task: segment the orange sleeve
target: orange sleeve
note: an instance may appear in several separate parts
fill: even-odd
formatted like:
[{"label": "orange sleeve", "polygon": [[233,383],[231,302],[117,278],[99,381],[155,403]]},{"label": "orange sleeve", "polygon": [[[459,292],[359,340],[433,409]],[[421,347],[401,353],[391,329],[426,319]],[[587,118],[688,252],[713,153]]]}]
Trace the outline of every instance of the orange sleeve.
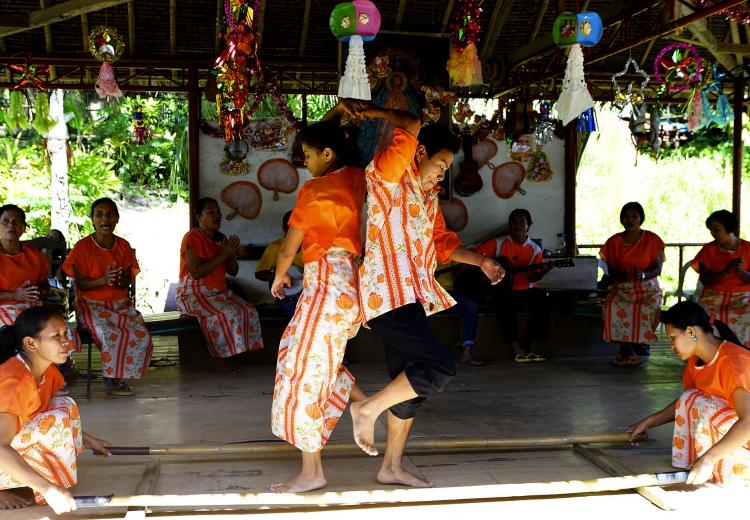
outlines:
[{"label": "orange sleeve", "polygon": [[531,261],[531,263],[538,263],[542,262],[543,258],[543,253],[540,249],[540,251],[536,252],[533,257]]},{"label": "orange sleeve", "polygon": [[599,250],[599,255],[602,260],[606,263],[608,262],[608,256],[610,255],[612,246],[612,237],[610,237]]},{"label": "orange sleeve", "polygon": [[190,232],[183,238],[183,248],[186,253],[188,249],[192,250],[198,257],[204,260],[209,260],[206,257],[206,249],[198,234],[194,232]]},{"label": "orange sleeve", "polygon": [[19,398],[18,388],[20,383],[20,378],[15,374],[4,375],[0,380],[0,412],[9,413],[21,417],[25,415],[26,410]]},{"label": "orange sleeve", "polygon": [[692,261],[691,266],[696,272],[700,273],[700,263],[704,264],[704,266],[710,263],[710,257],[711,243],[704,245]]},{"label": "orange sleeve", "polygon": [[65,274],[71,277],[75,277],[74,267],[79,260],[80,251],[82,246],[80,246],[81,242],[79,241],[67,255],[66,258],[61,267]]},{"label": "orange sleeve", "polygon": [[446,228],[445,222],[441,211],[437,211],[433,232],[435,247],[439,263],[447,263],[455,249],[462,245],[462,243],[456,234]]},{"label": "orange sleeve", "polygon": [[129,243],[121,239],[119,239],[123,241],[123,253],[125,257],[125,261],[123,263],[129,266],[131,270],[131,282],[140,272],[140,268],[136,257],[135,250],[131,247]]},{"label": "orange sleeve", "polygon": [[414,157],[418,144],[417,138],[407,131],[400,128],[394,128],[394,134],[392,142],[384,149],[373,158],[373,165],[378,176],[387,182],[400,182],[407,168],[411,163]]},{"label": "orange sleeve", "polygon": [[683,390],[695,389],[695,384],[692,372],[695,366],[695,358],[692,358],[688,363],[683,373],[682,380]]},{"label": "orange sleeve", "polygon": [[305,234],[311,226],[311,217],[315,216],[314,212],[310,210],[310,206],[314,204],[315,200],[314,194],[310,193],[309,185],[307,182],[299,191],[296,204],[288,222],[288,226],[297,229]]},{"label": "orange sleeve", "polygon": [[497,256],[497,239],[493,238],[484,242],[485,243],[480,244],[473,249],[477,253],[493,258]]},{"label": "orange sleeve", "polygon": [[654,233],[650,232],[651,236],[651,240],[650,244],[652,251],[652,262],[659,258],[663,251],[665,250],[666,246],[665,242],[659,236]]},{"label": "orange sleeve", "polygon": [[750,358],[746,349],[738,345],[731,344],[735,353],[739,351],[740,355],[730,355],[729,358],[731,368],[732,376],[731,378],[726,378],[733,380],[732,388],[727,388],[727,395],[731,395],[737,388],[741,388],[749,392],[750,392]]}]

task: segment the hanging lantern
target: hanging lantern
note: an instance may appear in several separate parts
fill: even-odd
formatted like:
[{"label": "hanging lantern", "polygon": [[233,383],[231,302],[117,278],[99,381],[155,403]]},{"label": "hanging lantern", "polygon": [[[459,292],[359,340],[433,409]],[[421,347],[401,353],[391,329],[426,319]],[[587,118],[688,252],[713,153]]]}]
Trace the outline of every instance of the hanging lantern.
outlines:
[{"label": "hanging lantern", "polygon": [[144,114],[142,110],[142,104],[136,104],[133,111],[132,115],[134,131],[135,135],[134,139],[134,143],[139,145],[145,143],[150,134],[149,130],[146,127],[146,122]]},{"label": "hanging lantern", "polygon": [[349,53],[346,60],[345,71],[340,81],[338,93],[339,97],[367,100],[371,100],[371,92],[365,62],[363,42],[373,40],[379,30],[381,21],[380,14],[375,4],[368,0],[355,0],[351,2],[338,3],[334,8],[329,19],[329,26],[334,36],[340,41],[349,43]]},{"label": "hanging lantern", "polygon": [[568,46],[576,44],[580,44],[584,46],[594,46],[600,41],[603,31],[603,25],[600,16],[594,12],[585,12],[577,14],[566,12],[559,15],[554,23],[552,36],[556,45],[561,46]]}]

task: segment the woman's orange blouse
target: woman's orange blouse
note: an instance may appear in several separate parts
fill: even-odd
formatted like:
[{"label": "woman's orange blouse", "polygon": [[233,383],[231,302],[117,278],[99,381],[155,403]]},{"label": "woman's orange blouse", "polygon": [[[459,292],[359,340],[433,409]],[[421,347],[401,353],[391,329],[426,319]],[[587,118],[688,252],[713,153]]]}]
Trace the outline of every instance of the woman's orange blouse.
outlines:
[{"label": "woman's orange blouse", "polygon": [[[62,266],[63,271],[69,276],[75,278],[76,274],[73,267],[77,268],[79,275],[84,278],[95,279],[105,276],[108,267],[120,267],[124,270],[130,269],[132,280],[140,272],[139,265],[135,256],[135,252],[127,241],[120,237],[115,237],[115,245],[110,249],[102,248],[94,239],[92,234],[79,241],[68,255]],[[108,285],[103,285],[92,289],[84,290],[78,288],[79,293],[87,299],[102,301],[115,301],[127,298],[128,294],[128,288],[116,287]]]},{"label": "woman's orange blouse", "polygon": [[621,233],[615,234],[607,240],[600,250],[599,255],[607,264],[611,268],[630,273],[638,271],[643,272],[653,265],[665,249],[666,245],[658,235],[649,231],[645,230],[639,240],[632,244],[625,244]]},{"label": "woman's orange blouse", "polygon": [[339,247],[359,256],[362,251],[362,212],[366,195],[366,187],[364,171],[356,167],[345,167],[320,177],[314,178],[306,182],[298,194],[297,203],[289,221],[289,227],[300,230],[304,235],[302,245],[302,259],[304,263],[315,261],[323,256],[332,247]]},{"label": "woman's orange blouse", "polygon": [[25,423],[39,413],[47,410],[50,401],[64,385],[64,378],[53,363],[43,374],[41,382],[37,385],[35,378],[25,363],[17,355],[0,364],[0,412],[10,413],[18,417],[18,423],[16,429],[16,434]]},{"label": "woman's orange blouse", "polygon": [[698,389],[712,396],[719,397],[726,400],[734,409],[735,405],[731,394],[738,388],[742,388],[750,393],[750,351],[731,342],[724,341],[719,347],[716,357],[710,363],[700,366],[696,366],[699,359],[696,355],[689,360],[683,374],[682,382],[685,390]]},{"label": "woman's orange blouse", "polygon": [[[25,242],[22,250],[19,254],[11,255],[0,253],[0,292],[11,292],[17,290],[27,281],[35,285],[45,282],[48,278],[49,264],[47,260],[41,252]],[[18,300],[4,300],[4,302],[16,303]]]},{"label": "woman's orange blouse", "polygon": [[[700,273],[700,264],[702,264],[707,272],[718,272],[723,270],[729,262],[735,259],[741,259],[741,267],[746,270],[750,270],[750,242],[744,240],[740,240],[739,245],[736,251],[729,251],[722,249],[716,241],[705,244],[696,257],[692,261],[691,265],[696,271]],[[704,284],[705,289],[730,292],[745,292],[750,291],[750,285],[742,280],[736,272],[732,270],[720,279],[719,282],[711,285]]]},{"label": "woman's orange blouse", "polygon": [[[180,250],[180,278],[182,279],[188,276],[189,273],[187,267],[186,254],[188,249],[192,250],[202,261],[209,261],[216,257],[221,249],[221,244],[212,240],[203,232],[198,228],[194,228],[187,233],[183,238]],[[225,290],[228,288],[226,278],[226,262],[219,264],[211,273],[200,279],[208,289]]]}]

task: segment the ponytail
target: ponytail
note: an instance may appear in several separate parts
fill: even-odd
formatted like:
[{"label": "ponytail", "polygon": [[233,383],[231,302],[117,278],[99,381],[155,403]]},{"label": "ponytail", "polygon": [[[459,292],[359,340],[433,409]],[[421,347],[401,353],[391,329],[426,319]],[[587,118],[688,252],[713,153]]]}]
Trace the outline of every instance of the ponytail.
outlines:
[{"label": "ponytail", "polygon": [[717,319],[711,318],[699,304],[691,301],[684,301],[678,303],[666,311],[661,313],[661,322],[679,329],[684,330],[690,327],[699,328],[708,334],[714,334],[714,327],[718,333],[722,341],[727,341],[746,348],[727,324]]},{"label": "ponytail", "polygon": [[4,362],[22,351],[24,338],[37,336],[46,326],[52,317],[63,317],[57,312],[48,308],[39,306],[29,308],[23,311],[17,316],[14,324],[5,326],[0,329],[0,363]]}]

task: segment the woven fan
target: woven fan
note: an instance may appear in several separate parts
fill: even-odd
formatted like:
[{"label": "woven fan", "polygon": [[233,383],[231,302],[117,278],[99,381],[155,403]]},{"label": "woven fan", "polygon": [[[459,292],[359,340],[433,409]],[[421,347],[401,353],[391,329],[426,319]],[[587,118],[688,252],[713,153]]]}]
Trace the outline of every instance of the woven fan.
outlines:
[{"label": "woven fan", "polygon": [[280,192],[289,194],[295,192],[299,184],[299,175],[294,165],[286,159],[280,158],[275,158],[265,161],[259,168],[257,174],[257,178],[260,185],[264,188],[274,192],[273,200],[278,201]]},{"label": "woven fan", "polygon": [[258,216],[262,205],[262,199],[260,191],[257,185],[251,182],[245,181],[236,181],[226,186],[222,191],[220,197],[223,202],[233,210],[227,217],[227,220],[232,220],[237,214],[247,219],[253,219]]}]

